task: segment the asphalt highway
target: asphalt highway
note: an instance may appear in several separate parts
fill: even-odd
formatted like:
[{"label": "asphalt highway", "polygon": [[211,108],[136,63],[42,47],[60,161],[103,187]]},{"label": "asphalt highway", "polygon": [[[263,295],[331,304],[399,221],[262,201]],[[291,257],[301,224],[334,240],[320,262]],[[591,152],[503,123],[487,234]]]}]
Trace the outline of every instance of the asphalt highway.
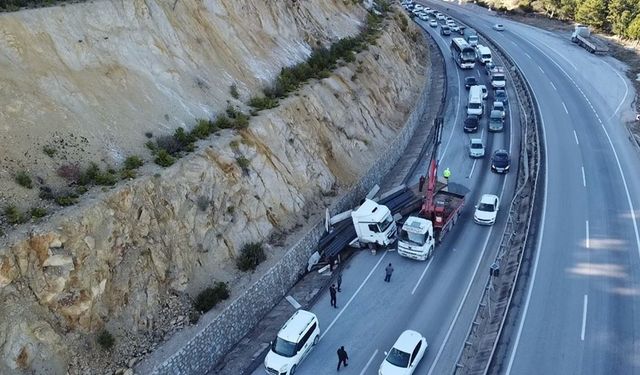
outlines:
[{"label": "asphalt highway", "polygon": [[[540,202],[541,226],[530,277],[523,299],[517,308],[517,319],[504,338],[509,344],[505,357],[497,359],[493,372],[508,374],[640,374],[640,237],[638,233],[638,210],[640,206],[640,160],[637,146],[630,142],[622,120],[627,119],[633,92],[630,84],[617,69],[617,64],[612,58],[591,55],[568,40],[568,35],[557,35],[503,19],[472,5],[459,6],[451,3],[433,2],[436,7],[448,7],[451,15],[489,35],[511,55],[530,83],[540,107],[546,145],[546,176],[544,201]],[[493,23],[505,23],[506,31],[498,32],[490,28]]]},{"label": "asphalt highway", "polygon": [[[319,317],[322,338],[312,352],[297,369],[298,374],[332,374],[336,372],[337,359],[336,350],[344,345],[349,355],[349,368],[340,371],[358,374],[376,374],[385,353],[405,329],[415,329],[426,337],[429,347],[415,374],[440,374],[452,372],[463,341],[482,293],[490,265],[495,257],[506,219],[506,214],[515,186],[515,173],[497,175],[490,171],[489,155],[496,148],[512,149],[512,160],[518,160],[519,128],[511,129],[511,121],[507,120],[506,131],[488,134],[486,130],[486,113],[482,124],[484,128],[472,136],[484,138],[488,156],[476,161],[469,158],[467,150],[470,137],[462,130],[467,96],[463,81],[465,76],[472,74],[486,81],[483,67],[477,65],[476,69],[461,71],[451,59],[449,49],[450,37],[443,37],[425,25],[443,51],[447,65],[448,89],[442,146],[439,153],[441,173],[448,166],[452,172],[451,181],[465,186],[470,189],[463,212],[453,229],[436,249],[434,256],[429,262],[419,262],[400,257],[395,251],[379,252],[375,255],[363,251],[354,256],[345,266],[341,293],[337,297],[337,309],[331,308],[328,293],[322,296],[312,310]],[[483,193],[495,194],[502,197],[496,225],[487,227],[477,225],[472,221],[474,206]],[[384,268],[391,262],[395,269],[390,283],[384,283]],[[427,159],[411,181],[416,182],[420,174],[426,174]],[[519,118],[517,106],[509,109],[508,118]],[[253,374],[263,374],[265,369],[259,368]],[[513,88],[509,88],[510,99],[514,98]],[[489,97],[486,107],[492,105]]]}]

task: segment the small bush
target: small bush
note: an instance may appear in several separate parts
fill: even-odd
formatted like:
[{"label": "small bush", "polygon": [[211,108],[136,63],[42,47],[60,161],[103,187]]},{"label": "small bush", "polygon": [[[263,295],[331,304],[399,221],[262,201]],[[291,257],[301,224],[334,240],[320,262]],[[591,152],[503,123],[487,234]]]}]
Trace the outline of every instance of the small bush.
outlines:
[{"label": "small bush", "polygon": [[258,110],[264,110],[274,108],[278,106],[279,104],[277,99],[272,97],[262,96],[255,96],[257,97],[252,97],[249,101],[248,105]]},{"label": "small bush", "polygon": [[229,298],[230,292],[227,284],[223,282],[216,282],[213,287],[207,288],[198,294],[194,302],[194,308],[198,311],[204,313],[210,310],[214,307],[220,302]]},{"label": "small bush", "polygon": [[57,149],[56,149],[53,147],[48,145],[44,145],[46,146],[43,146],[43,151],[47,156],[52,157],[57,153]]},{"label": "small bush", "polygon": [[236,85],[234,84],[233,83],[230,87],[230,93],[233,98],[238,99],[239,97],[239,93]]},{"label": "small bush", "polygon": [[16,183],[26,188],[31,189],[33,186],[31,177],[24,171],[20,171],[16,173],[15,178]]},{"label": "small bush", "polygon": [[130,179],[134,179],[137,175],[135,170],[129,169],[123,169],[120,174],[121,179],[123,180]]},{"label": "small bush", "polygon": [[124,163],[124,168],[127,170],[132,170],[136,169],[140,167],[144,164],[143,160],[139,157],[135,155],[127,157]]},{"label": "small bush", "polygon": [[159,151],[157,151],[156,156],[154,160],[155,163],[163,167],[168,167],[175,163],[175,158],[171,155],[164,149],[159,149]]},{"label": "small bush", "polygon": [[243,156],[241,156],[236,158],[236,161],[240,168],[244,170],[245,171],[247,171],[249,166],[250,166],[250,160]]},{"label": "small bush", "polygon": [[213,123],[209,120],[205,119],[198,119],[196,126],[192,129],[191,133],[195,138],[202,139],[206,139],[211,134],[215,132],[215,128]]},{"label": "small bush", "polygon": [[246,115],[242,113],[240,113],[232,120],[233,124],[233,128],[238,129],[246,129],[249,125],[249,116]]},{"label": "small bush", "polygon": [[64,195],[60,195],[56,197],[55,196],[55,201],[58,205],[63,206],[70,206],[76,203],[77,203],[77,195],[72,193],[73,194]]},{"label": "small bush", "polygon": [[232,215],[234,213],[235,209],[235,207],[233,206],[228,206],[227,209],[227,213]]},{"label": "small bush", "polygon": [[157,149],[157,144],[154,142],[150,140],[145,143],[146,148],[148,148],[154,154]]},{"label": "small bush", "polygon": [[36,207],[31,210],[31,216],[37,218],[41,218],[47,215],[47,210],[43,208],[39,207]]},{"label": "small bush", "polygon": [[94,181],[96,185],[103,186],[110,186],[115,185],[118,181],[118,177],[115,172],[114,170],[110,170],[105,172],[100,172],[95,176]]},{"label": "small bush", "polygon": [[261,263],[266,260],[266,255],[263,250],[262,243],[256,242],[258,243],[250,243],[244,246],[241,251],[239,256],[236,261],[236,265],[239,270],[244,271],[255,270],[257,266]]},{"label": "small bush", "polygon": [[52,190],[49,186],[41,186],[40,188],[39,197],[40,199],[47,200],[51,200],[55,199],[55,197]]},{"label": "small bush", "polygon": [[77,181],[78,184],[83,186],[88,185],[95,182],[97,176],[101,173],[99,167],[96,163],[92,162],[83,173],[81,173]]},{"label": "small bush", "polygon": [[107,350],[111,349],[114,345],[115,343],[115,339],[112,334],[105,329],[104,329],[98,333],[97,338],[97,342],[103,349]]},{"label": "small bush", "polygon": [[28,216],[20,212],[15,205],[10,205],[5,208],[4,213],[6,219],[9,224],[20,224],[25,222],[28,220]]},{"label": "small bush", "polygon": [[156,143],[151,151],[157,153],[161,150],[164,150],[171,155],[175,155],[179,153],[182,149],[181,145],[175,137],[168,135],[164,135],[156,138]]}]

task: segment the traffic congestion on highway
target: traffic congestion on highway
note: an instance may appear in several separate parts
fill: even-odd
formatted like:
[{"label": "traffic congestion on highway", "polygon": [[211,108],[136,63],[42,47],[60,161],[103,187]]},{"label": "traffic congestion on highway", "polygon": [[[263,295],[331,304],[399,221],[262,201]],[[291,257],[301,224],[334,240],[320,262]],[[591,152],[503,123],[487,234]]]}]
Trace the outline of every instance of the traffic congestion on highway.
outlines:
[{"label": "traffic congestion on highway", "polygon": [[515,187],[514,174],[508,172],[517,168],[518,150],[512,151],[512,145],[519,141],[519,131],[511,126],[519,111],[509,101],[514,91],[500,62],[493,59],[490,48],[479,43],[480,39],[474,30],[441,13],[407,0],[401,4],[420,26],[429,31],[445,57],[448,87],[443,122],[437,124],[435,146],[406,186],[395,187],[389,192],[375,192],[360,206],[349,212],[335,215],[328,221],[334,228],[330,238],[321,240],[320,251],[332,260],[338,258],[345,242],[335,237],[355,238],[348,246],[373,250],[358,252],[348,263],[335,265],[340,277],[310,311],[298,310],[282,327],[272,342],[263,367],[254,372],[282,375],[296,373],[332,373],[348,366],[349,372],[385,374],[440,373],[453,371],[459,342],[472,320],[470,305],[476,304],[482,286],[476,281],[489,265],[501,236],[499,228],[506,220],[500,209],[509,201]]}]

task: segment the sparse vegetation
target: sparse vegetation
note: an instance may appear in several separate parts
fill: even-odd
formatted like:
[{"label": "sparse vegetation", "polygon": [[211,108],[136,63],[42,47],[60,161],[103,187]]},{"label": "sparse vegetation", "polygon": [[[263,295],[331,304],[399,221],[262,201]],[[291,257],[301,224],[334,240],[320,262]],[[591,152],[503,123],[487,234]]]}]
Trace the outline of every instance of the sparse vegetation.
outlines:
[{"label": "sparse vegetation", "polygon": [[30,176],[24,171],[18,171],[15,176],[15,180],[19,185],[29,189],[33,188],[32,180]]},{"label": "sparse vegetation", "polygon": [[50,157],[54,157],[56,155],[57,151],[54,147],[49,145],[45,145],[42,149],[45,154]]},{"label": "sparse vegetation", "polygon": [[210,310],[214,307],[220,302],[229,298],[230,294],[229,288],[227,284],[223,282],[216,282],[213,287],[207,288],[198,294],[194,302],[194,307],[198,312],[204,313]]},{"label": "sparse vegetation", "polygon": [[236,158],[236,161],[239,167],[244,171],[248,171],[248,167],[250,166],[250,160],[243,156],[240,156]]},{"label": "sparse vegetation", "polygon": [[262,243],[258,242],[247,244],[243,247],[236,261],[236,265],[239,270],[244,271],[251,271],[255,270],[257,266],[261,263],[266,260],[266,255],[263,250]]},{"label": "sparse vegetation", "polygon": [[55,201],[58,205],[63,206],[70,206],[76,203],[77,203],[77,201],[78,195],[74,193],[68,193],[70,194],[59,195],[55,197]]},{"label": "sparse vegetation", "polygon": [[264,96],[255,96],[250,99],[248,105],[258,110],[264,110],[274,108],[279,105],[277,98],[270,97]]},{"label": "sparse vegetation", "polygon": [[47,215],[47,210],[43,208],[39,207],[36,207],[31,209],[31,216],[35,218],[41,218]]},{"label": "sparse vegetation", "polygon": [[232,84],[230,87],[230,93],[233,98],[238,99],[240,95],[239,94],[237,87],[235,84]]},{"label": "sparse vegetation", "polygon": [[128,179],[134,179],[137,175],[136,171],[132,169],[123,169],[120,174],[121,179],[125,180]]},{"label": "sparse vegetation", "polygon": [[160,149],[156,154],[156,156],[154,160],[155,163],[163,167],[168,167],[174,164],[175,162],[175,158],[169,154],[166,150],[162,149]]},{"label": "sparse vegetation", "polygon": [[5,206],[4,214],[6,219],[9,224],[20,224],[25,222],[29,219],[28,215],[25,214],[20,212],[18,208],[14,205],[10,205],[6,207]]},{"label": "sparse vegetation", "polygon": [[114,345],[115,343],[115,339],[111,333],[105,329],[103,329],[98,333],[97,338],[97,342],[103,349],[107,350],[111,349]]},{"label": "sparse vegetation", "polygon": [[124,163],[124,169],[129,170],[134,170],[142,166],[144,163],[142,159],[138,156],[135,155],[127,157]]}]

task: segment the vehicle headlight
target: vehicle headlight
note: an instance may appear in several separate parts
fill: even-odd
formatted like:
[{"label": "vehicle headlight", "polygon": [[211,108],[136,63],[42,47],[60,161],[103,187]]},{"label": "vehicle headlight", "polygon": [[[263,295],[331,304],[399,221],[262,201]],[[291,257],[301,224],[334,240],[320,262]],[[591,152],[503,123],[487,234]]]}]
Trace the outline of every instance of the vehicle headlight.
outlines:
[{"label": "vehicle headlight", "polygon": [[503,168],[506,170],[510,168],[510,165],[507,165],[507,166]]}]

